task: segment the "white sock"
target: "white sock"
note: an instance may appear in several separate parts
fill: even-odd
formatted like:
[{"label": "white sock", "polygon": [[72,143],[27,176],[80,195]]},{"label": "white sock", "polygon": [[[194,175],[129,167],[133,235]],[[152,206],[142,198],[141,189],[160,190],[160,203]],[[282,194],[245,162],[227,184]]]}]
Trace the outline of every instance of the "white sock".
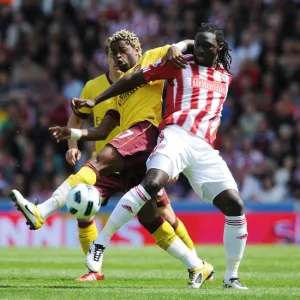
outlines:
[{"label": "white sock", "polygon": [[39,205],[38,206],[38,211],[40,215],[41,218],[45,220],[55,212],[61,209],[66,203],[66,199],[68,194],[71,189],[71,188],[70,184],[66,181],[64,181],[54,192],[50,198],[48,199],[43,203]]},{"label": "white sock", "polygon": [[180,238],[176,238],[174,241],[166,250],[170,255],[179,260],[189,269],[191,269],[203,267],[203,263],[201,259],[197,257],[197,255],[184,244]]},{"label": "white sock", "polygon": [[238,216],[230,217],[226,216],[225,222],[224,233],[224,243],[226,255],[226,264],[225,281],[227,281],[231,278],[238,278],[238,269],[243,256],[244,251],[248,234],[247,231],[247,224],[246,220],[245,215]]},{"label": "white sock", "polygon": [[108,245],[111,238],[118,229],[133,218],[151,197],[144,189],[141,185],[138,185],[125,194],[120,200],[111,214],[105,225],[103,229],[98,236],[95,243],[103,245],[105,247]]}]

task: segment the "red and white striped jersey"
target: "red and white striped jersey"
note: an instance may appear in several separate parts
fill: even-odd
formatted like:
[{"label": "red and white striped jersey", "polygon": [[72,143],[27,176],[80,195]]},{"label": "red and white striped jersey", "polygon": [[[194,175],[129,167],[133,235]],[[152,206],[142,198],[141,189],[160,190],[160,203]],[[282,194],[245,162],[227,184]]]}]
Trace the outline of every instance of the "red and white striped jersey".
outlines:
[{"label": "red and white striped jersey", "polygon": [[168,80],[167,94],[165,116],[159,127],[161,131],[166,125],[175,124],[182,127],[187,130],[205,140],[212,145],[216,137],[217,131],[220,124],[221,113],[232,77],[225,69],[221,68],[217,69],[200,66],[194,62],[193,55],[185,55],[185,58],[188,62],[186,69],[178,69],[168,62],[163,65],[161,60],[143,69],[146,82],[163,79]]}]

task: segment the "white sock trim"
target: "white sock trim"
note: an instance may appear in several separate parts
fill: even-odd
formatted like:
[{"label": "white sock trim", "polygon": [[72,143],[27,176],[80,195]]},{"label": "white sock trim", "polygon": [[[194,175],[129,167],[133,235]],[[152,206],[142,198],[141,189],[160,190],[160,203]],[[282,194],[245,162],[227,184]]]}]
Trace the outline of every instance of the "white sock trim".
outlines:
[{"label": "white sock trim", "polygon": [[231,226],[241,226],[245,224],[247,224],[246,218],[245,215],[241,215],[243,216],[226,216],[225,219],[225,224]]},{"label": "white sock trim", "polygon": [[147,192],[141,184],[139,184],[139,185],[135,187],[135,189],[139,197],[146,202],[150,200],[152,198]]}]

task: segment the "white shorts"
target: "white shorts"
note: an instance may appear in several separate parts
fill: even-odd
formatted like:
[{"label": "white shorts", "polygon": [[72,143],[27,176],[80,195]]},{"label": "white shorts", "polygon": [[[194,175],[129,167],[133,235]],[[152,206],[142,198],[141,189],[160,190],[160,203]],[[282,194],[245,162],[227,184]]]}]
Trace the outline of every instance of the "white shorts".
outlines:
[{"label": "white shorts", "polygon": [[161,133],[158,139],[158,144],[149,157],[147,161],[147,170],[154,168],[164,171],[168,174],[170,180],[182,172],[188,179],[195,192],[206,201],[212,202],[216,196],[226,189],[233,189],[238,191],[237,185],[226,163],[219,154],[219,151],[215,150],[205,141],[180,127],[176,125],[168,125]]}]

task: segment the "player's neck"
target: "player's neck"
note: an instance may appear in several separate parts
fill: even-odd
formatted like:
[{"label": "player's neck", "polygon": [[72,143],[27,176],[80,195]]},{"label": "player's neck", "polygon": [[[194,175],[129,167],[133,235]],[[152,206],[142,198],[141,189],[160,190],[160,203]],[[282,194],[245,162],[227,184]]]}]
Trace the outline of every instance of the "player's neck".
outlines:
[{"label": "player's neck", "polygon": [[107,77],[108,75],[109,81],[114,82],[116,82],[121,76],[121,74],[116,72],[108,72]]}]

